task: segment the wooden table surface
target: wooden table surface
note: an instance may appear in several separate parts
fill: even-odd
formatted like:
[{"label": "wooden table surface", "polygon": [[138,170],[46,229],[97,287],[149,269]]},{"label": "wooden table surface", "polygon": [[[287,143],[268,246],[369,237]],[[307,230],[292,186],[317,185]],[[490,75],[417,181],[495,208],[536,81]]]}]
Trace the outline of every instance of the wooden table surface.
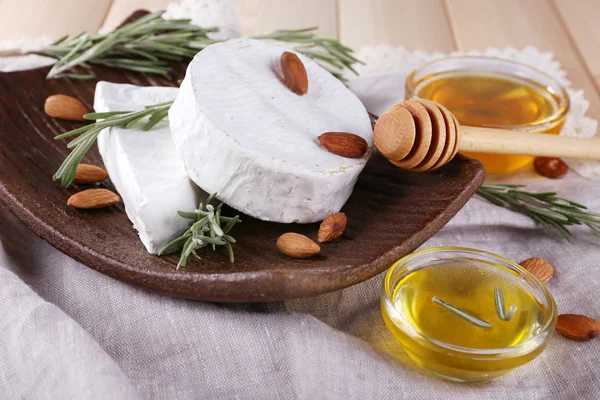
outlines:
[{"label": "wooden table surface", "polygon": [[[545,51],[552,51],[566,70],[574,88],[583,89],[591,104],[589,115],[600,120],[600,0],[332,0],[238,0],[234,3],[239,12],[243,34],[257,34],[280,28],[296,28],[318,25],[322,35],[338,38],[351,47],[385,43],[413,50],[440,51],[466,50],[510,46],[521,48],[531,45]],[[16,38],[24,34],[34,36],[45,34],[55,36],[114,27],[133,10],[140,8],[156,10],[166,7],[172,0],[0,0],[0,40]]]}]

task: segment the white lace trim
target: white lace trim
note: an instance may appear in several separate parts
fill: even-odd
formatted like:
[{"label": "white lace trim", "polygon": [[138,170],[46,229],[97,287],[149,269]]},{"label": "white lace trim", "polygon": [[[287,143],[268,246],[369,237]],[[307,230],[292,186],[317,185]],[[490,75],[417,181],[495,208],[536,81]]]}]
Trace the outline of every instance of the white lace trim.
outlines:
[{"label": "white lace trim", "polygon": [[[169,4],[163,17],[167,19],[191,19],[196,25],[207,27],[219,27],[219,32],[208,35],[216,39],[240,37],[240,25],[235,5],[234,0],[184,0]],[[0,72],[8,72],[38,68],[50,65],[55,61],[51,58],[34,55],[0,57]],[[0,41],[0,50],[9,50],[20,49],[23,53],[38,50],[53,42],[56,39],[49,36],[34,38],[23,36],[14,40]]]},{"label": "white lace trim", "polygon": [[[585,116],[590,104],[585,98],[583,90],[573,90],[566,74],[552,52],[542,52],[532,46],[520,50],[510,47],[502,49],[490,48],[483,52],[471,51],[465,53],[457,52],[450,53],[450,55],[459,55],[464,54],[493,56],[516,61],[533,66],[552,76],[567,88],[571,99],[571,108],[567,116],[561,135],[589,138],[596,135],[598,121]],[[360,78],[355,78],[348,73],[347,77],[352,80],[358,80],[383,74],[395,73],[406,74],[425,63],[449,55],[439,52],[429,53],[421,51],[409,51],[401,47],[394,47],[386,45],[364,47],[357,52],[357,57],[366,64],[357,66]],[[578,173],[586,178],[595,179],[600,179],[600,162],[566,159],[569,166]]]},{"label": "white lace trim", "polygon": [[[51,65],[55,60],[51,58],[34,55],[23,55],[25,56],[0,57],[0,72],[7,72],[31,69]],[[31,38],[27,36],[23,36],[13,40],[0,41],[0,51],[20,49],[23,53],[38,50],[51,43],[54,39],[48,36],[45,36],[37,38]]]},{"label": "white lace trim", "polygon": [[215,26],[219,28],[219,32],[208,35],[216,39],[234,38],[240,36],[240,24],[234,0],[181,0],[183,1],[169,4],[163,17],[167,19],[191,19],[194,24],[203,27],[211,27]]}]

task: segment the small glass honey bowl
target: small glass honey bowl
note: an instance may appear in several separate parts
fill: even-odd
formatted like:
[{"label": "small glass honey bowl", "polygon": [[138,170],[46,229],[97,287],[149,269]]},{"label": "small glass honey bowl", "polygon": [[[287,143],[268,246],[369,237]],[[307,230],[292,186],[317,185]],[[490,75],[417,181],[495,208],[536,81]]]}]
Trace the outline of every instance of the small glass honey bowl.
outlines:
[{"label": "small glass honey bowl", "polygon": [[[555,79],[545,73],[527,65],[497,58],[480,56],[452,56],[427,63],[411,73],[407,78],[405,99],[420,98],[431,100],[446,106],[457,118],[462,125],[482,127],[498,128],[554,134],[559,134],[569,108],[569,97],[565,88]],[[472,153],[464,153],[483,162],[487,174],[504,174],[517,171],[532,163],[533,157],[522,155],[503,155]]]},{"label": "small glass honey bowl", "polygon": [[500,256],[480,250],[456,247],[440,247],[417,252],[409,255],[396,262],[386,274],[381,295],[382,314],[388,328],[402,346],[409,357],[426,370],[441,378],[457,382],[480,382],[495,379],[532,360],[543,351],[556,324],[557,314],[555,302],[543,283],[517,264]]}]

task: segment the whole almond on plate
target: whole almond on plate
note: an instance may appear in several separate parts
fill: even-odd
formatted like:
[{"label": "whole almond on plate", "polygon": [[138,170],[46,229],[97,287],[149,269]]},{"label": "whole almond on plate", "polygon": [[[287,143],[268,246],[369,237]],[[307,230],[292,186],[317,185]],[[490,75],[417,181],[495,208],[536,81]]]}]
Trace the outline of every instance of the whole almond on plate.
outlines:
[{"label": "whole almond on plate", "polygon": [[533,257],[528,259],[521,262],[520,265],[537,278],[542,282],[546,283],[553,277],[554,273],[554,269],[550,263],[545,260],[537,257]]},{"label": "whole almond on plate", "polygon": [[300,234],[289,232],[291,233],[286,233],[280,236],[277,241],[277,247],[282,253],[294,258],[307,258],[312,256],[320,251],[320,246],[308,237]]},{"label": "whole almond on plate", "polygon": [[46,114],[52,117],[74,121],[84,121],[86,120],[82,117],[89,112],[86,106],[79,100],[67,95],[57,94],[48,97],[45,102],[44,107]]},{"label": "whole almond on plate", "polygon": [[318,138],[322,146],[326,148],[330,152],[345,157],[356,158],[363,156],[368,151],[368,144],[365,139],[355,134],[343,132],[327,132],[320,135]]},{"label": "whole almond on plate", "polygon": [[101,182],[108,178],[108,173],[105,169],[93,165],[85,164],[78,164],[74,180],[74,183],[79,184],[89,184]]},{"label": "whole almond on plate", "polygon": [[303,63],[295,53],[286,51],[280,56],[280,64],[284,82],[289,89],[299,95],[305,95],[308,91],[308,79],[306,70]]},{"label": "whole almond on plate", "polygon": [[563,161],[558,158],[546,157],[537,157],[534,161],[534,167],[537,172],[541,175],[553,179],[559,179],[565,176],[568,171],[568,167]]},{"label": "whole almond on plate", "polygon": [[321,224],[319,229],[318,236],[318,241],[322,243],[325,242],[331,241],[339,237],[343,232],[345,228],[347,223],[347,218],[344,212],[339,212],[337,213],[331,214],[324,219]]},{"label": "whole almond on plate", "polygon": [[84,209],[102,208],[111,206],[119,202],[120,198],[117,194],[107,189],[89,189],[77,193],[73,195],[68,199],[67,204],[72,207]]},{"label": "whole almond on plate", "polygon": [[600,335],[600,322],[592,318],[583,315],[575,314],[562,314],[558,316],[556,328],[557,332],[563,336],[572,340],[585,341],[592,339]]}]

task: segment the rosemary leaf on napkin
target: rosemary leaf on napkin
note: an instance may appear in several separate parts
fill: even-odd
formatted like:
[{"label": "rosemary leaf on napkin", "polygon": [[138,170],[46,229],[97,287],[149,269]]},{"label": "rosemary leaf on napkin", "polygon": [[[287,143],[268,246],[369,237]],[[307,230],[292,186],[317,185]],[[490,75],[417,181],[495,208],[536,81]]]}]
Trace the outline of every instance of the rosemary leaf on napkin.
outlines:
[{"label": "rosemary leaf on napkin", "polygon": [[569,242],[574,238],[568,227],[572,225],[587,225],[596,235],[600,236],[600,213],[588,211],[585,205],[558,196],[556,192],[531,192],[523,190],[524,185],[495,184],[483,184],[478,190],[477,194],[494,204],[528,216],[536,222],[557,229]]}]

